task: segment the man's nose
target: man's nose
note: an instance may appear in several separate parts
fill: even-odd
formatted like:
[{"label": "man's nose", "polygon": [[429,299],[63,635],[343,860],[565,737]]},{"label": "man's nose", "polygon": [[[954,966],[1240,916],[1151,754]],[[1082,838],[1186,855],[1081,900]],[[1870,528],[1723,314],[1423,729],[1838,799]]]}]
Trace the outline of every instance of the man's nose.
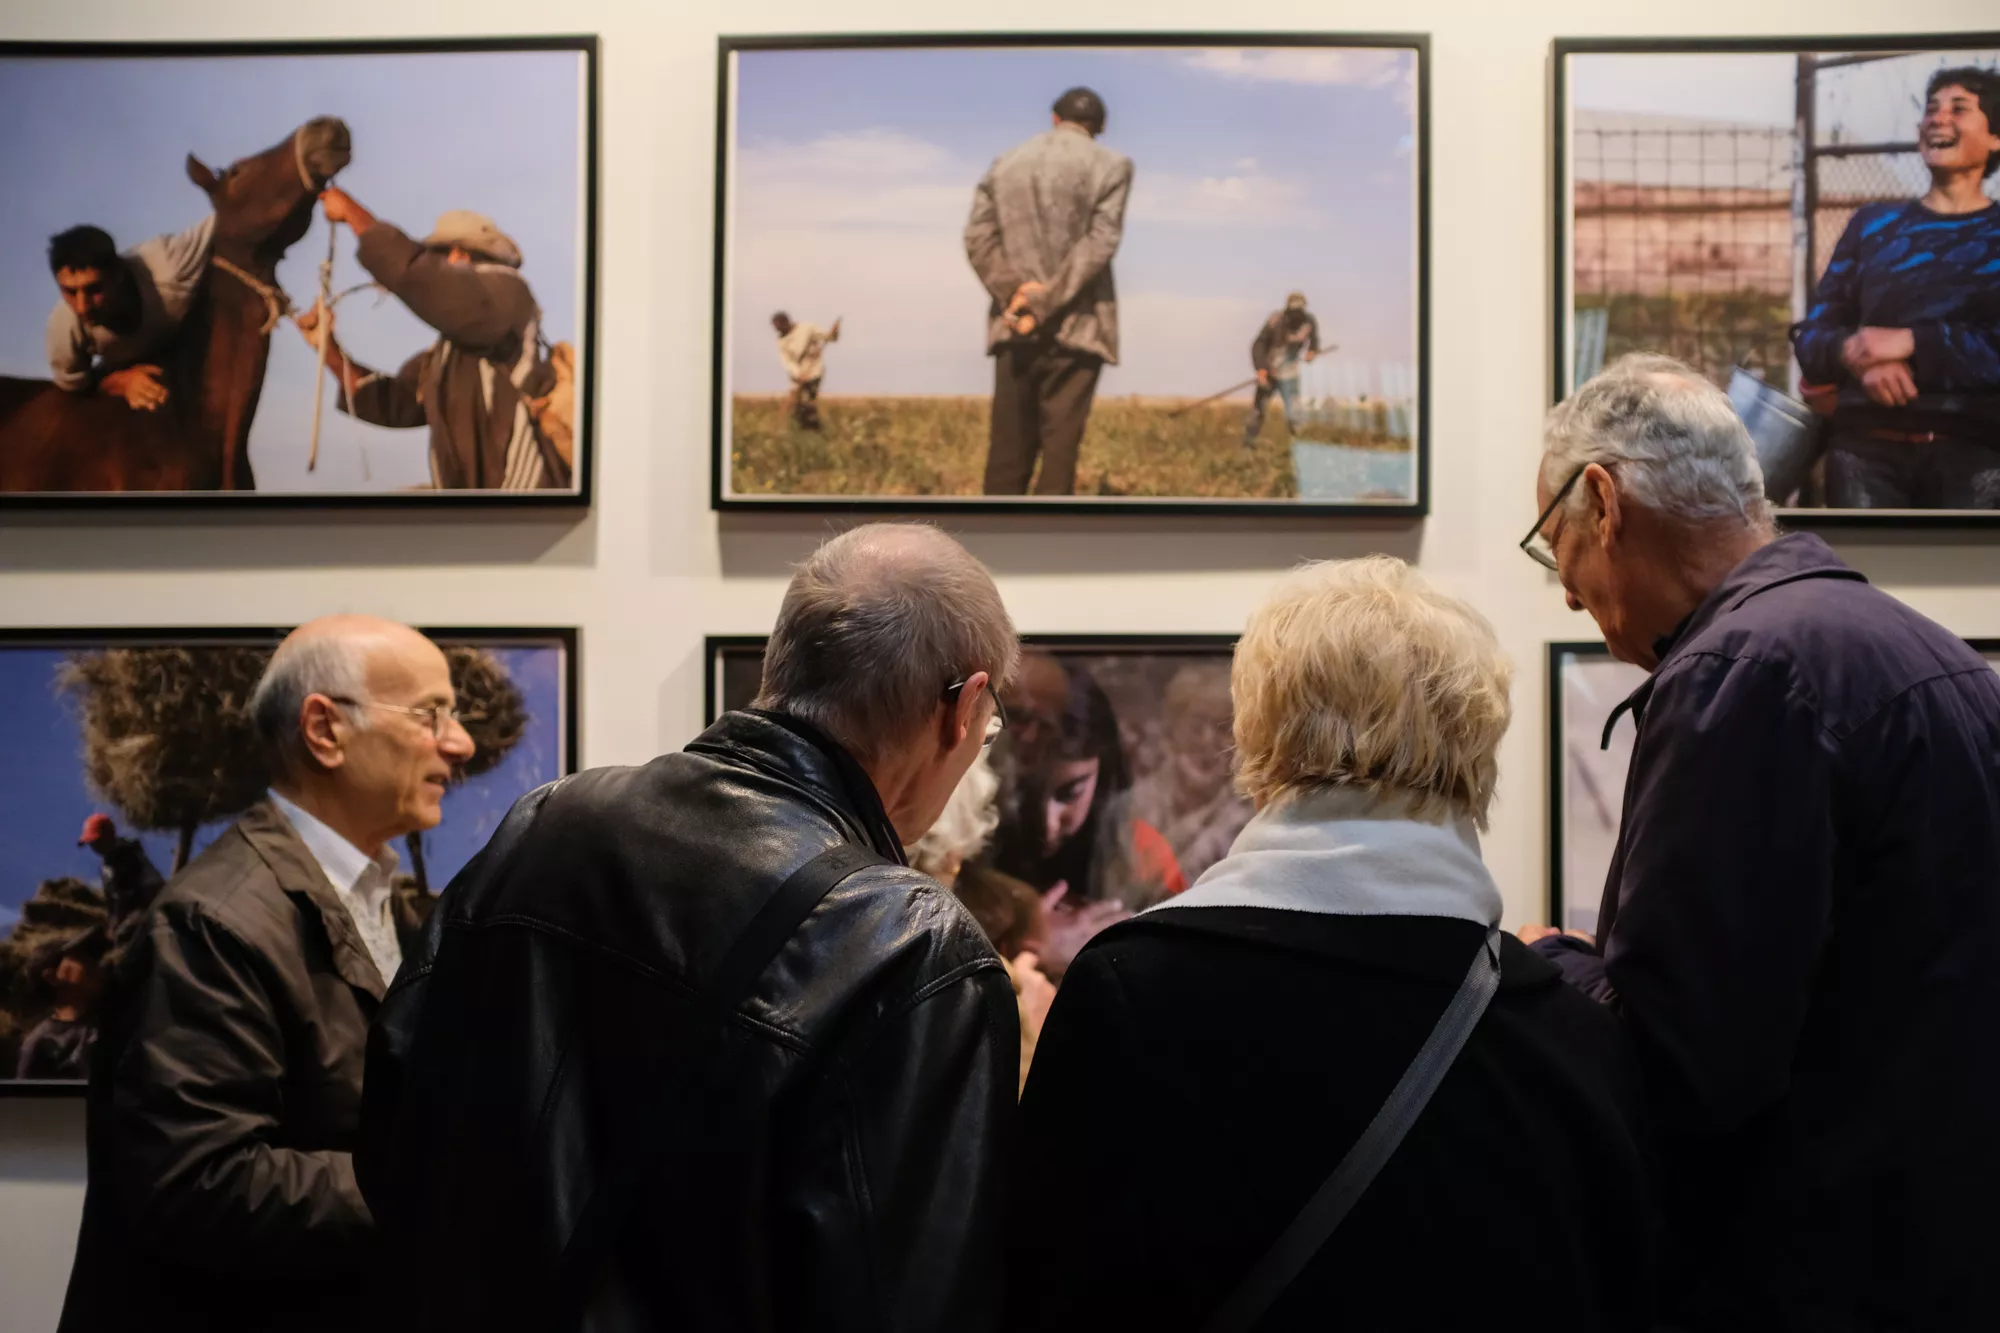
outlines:
[{"label": "man's nose", "polygon": [[1572,612],[1579,612],[1584,610],[1584,606],[1574,592],[1566,588],[1565,593],[1566,604]]},{"label": "man's nose", "polygon": [[477,748],[468,731],[458,719],[454,718],[449,720],[443,733],[437,742],[438,751],[444,756],[458,762],[471,758]]}]

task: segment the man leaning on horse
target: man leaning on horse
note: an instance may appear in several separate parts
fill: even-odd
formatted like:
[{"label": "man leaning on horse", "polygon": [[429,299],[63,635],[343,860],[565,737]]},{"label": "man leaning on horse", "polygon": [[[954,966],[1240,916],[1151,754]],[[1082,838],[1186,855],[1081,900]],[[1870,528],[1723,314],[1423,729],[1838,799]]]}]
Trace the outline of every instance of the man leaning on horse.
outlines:
[{"label": "man leaning on horse", "polygon": [[50,239],[48,259],[61,295],[48,320],[45,343],[54,384],[72,393],[96,392],[123,399],[134,409],[155,411],[166,403],[169,391],[162,381],[161,352],[188,312],[210,259],[216,217],[211,213],[183,232],[153,237],[121,255],[108,232],[91,225],[76,226]]},{"label": "man leaning on horse", "polygon": [[429,427],[432,482],[438,489],[567,489],[573,468],[562,447],[567,437],[541,420],[540,399],[556,388],[557,369],[539,355],[540,308],[520,272],[522,257],[519,247],[488,218],[466,211],[447,212],[422,242],[379,220],[342,190],[330,187],[320,196],[324,216],[355,231],[358,259],[376,281],[439,335],[438,341],[406,361],[392,376],[372,370],[348,357],[332,337],[332,317],[316,309],[297,320],[309,344],[317,348],[323,320],[328,338],[326,365],[337,381],[339,409],[365,422],[391,428]]}]

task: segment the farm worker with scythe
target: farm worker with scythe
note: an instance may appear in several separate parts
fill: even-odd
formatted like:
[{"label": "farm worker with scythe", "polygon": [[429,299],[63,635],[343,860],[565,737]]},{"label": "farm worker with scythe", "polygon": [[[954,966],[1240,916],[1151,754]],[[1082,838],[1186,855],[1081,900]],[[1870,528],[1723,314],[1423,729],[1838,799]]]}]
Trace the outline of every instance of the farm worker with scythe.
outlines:
[{"label": "farm worker with scythe", "polygon": [[818,431],[823,428],[818,408],[820,384],[824,374],[823,353],[825,346],[839,339],[841,320],[837,317],[830,329],[823,329],[810,323],[794,323],[784,311],[772,315],[772,324],[777,333],[780,358],[792,386],[786,401],[786,410],[793,423],[800,429]]},{"label": "farm worker with scythe", "polygon": [[1289,293],[1284,308],[1267,317],[1250,347],[1257,391],[1244,425],[1243,448],[1253,449],[1262,427],[1267,407],[1274,392],[1281,397],[1288,433],[1298,435],[1297,408],[1301,363],[1314,361],[1320,353],[1319,328],[1316,318],[1308,310],[1305,294],[1297,291]]}]

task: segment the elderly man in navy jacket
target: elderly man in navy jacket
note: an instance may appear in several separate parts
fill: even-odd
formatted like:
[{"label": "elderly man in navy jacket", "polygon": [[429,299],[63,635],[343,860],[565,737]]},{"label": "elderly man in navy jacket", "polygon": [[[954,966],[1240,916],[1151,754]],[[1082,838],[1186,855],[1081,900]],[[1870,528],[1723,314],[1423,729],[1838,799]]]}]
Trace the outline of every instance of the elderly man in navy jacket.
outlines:
[{"label": "elderly man in navy jacket", "polygon": [[1664,1301],[1682,1327],[1827,1330],[1990,1327],[2000,1295],[2000,960],[2000,677],[1958,637],[1871,586],[1815,535],[1775,535],[1752,445],[1722,394],[1685,366],[1662,357],[1627,356],[1552,412],[1536,492],[1544,513],[1523,547],[1559,574],[1570,608],[1589,610],[1614,654],[1652,673],[1627,703],[1639,731],[1596,942],[1531,926],[1522,934],[1619,1015],[1638,1055],[1662,1140],[1677,1260]]}]

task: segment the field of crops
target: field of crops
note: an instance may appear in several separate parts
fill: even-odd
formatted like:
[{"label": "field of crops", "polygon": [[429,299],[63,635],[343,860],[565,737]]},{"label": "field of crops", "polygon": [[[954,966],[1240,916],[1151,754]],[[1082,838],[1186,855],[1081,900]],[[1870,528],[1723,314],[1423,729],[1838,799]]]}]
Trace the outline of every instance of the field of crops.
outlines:
[{"label": "field of crops", "polygon": [[[780,396],[740,395],[733,402],[731,493],[741,496],[771,495],[974,496],[981,492],[988,438],[989,400],[983,397],[828,397],[821,400],[824,431],[800,431],[788,422]],[[1294,498],[1299,490],[1282,415],[1274,401],[1255,447],[1246,451],[1240,441],[1247,403],[1226,401],[1177,412],[1177,403],[1155,399],[1107,398],[1096,402],[1080,453],[1076,494],[1090,496],[1236,498]],[[1310,428],[1300,437],[1380,454],[1408,456],[1409,441]],[[1382,494],[1343,497],[1355,500],[1404,498]]]}]

